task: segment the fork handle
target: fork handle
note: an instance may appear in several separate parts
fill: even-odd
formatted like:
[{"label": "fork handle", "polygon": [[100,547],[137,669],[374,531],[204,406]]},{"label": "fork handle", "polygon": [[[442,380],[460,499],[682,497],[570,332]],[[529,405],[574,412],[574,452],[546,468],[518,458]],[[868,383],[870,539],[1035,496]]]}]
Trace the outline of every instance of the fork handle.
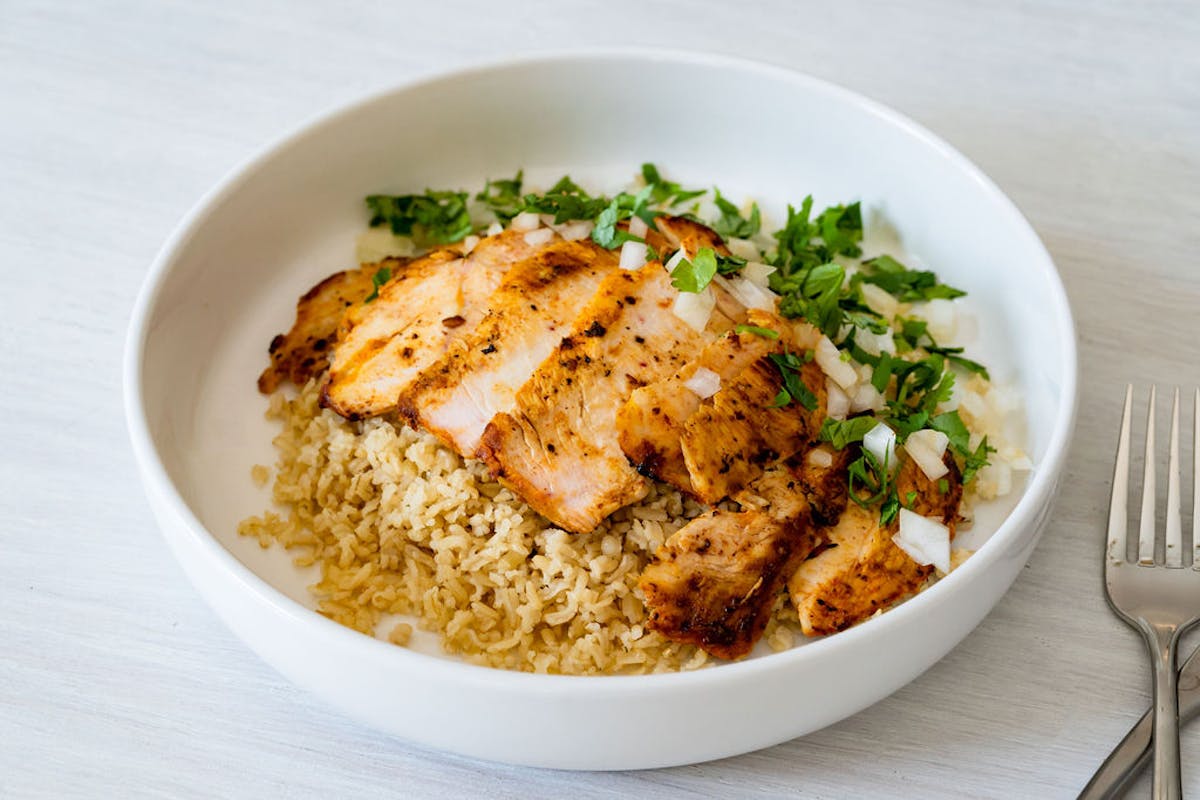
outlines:
[{"label": "fork handle", "polygon": [[1176,654],[1178,627],[1143,623],[1142,630],[1154,664],[1154,768],[1152,796],[1158,800],[1181,800],[1182,792],[1179,746],[1179,732]]}]

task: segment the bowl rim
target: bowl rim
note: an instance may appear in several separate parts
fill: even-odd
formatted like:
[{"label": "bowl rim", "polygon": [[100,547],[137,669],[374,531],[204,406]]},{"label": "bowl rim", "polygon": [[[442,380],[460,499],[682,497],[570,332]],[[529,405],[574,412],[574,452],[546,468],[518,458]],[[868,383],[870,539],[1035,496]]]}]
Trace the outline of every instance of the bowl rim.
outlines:
[{"label": "bowl rim", "polygon": [[[273,611],[300,625],[310,625],[348,649],[346,655],[394,659],[397,668],[473,684],[482,688],[554,692],[569,687],[615,695],[647,690],[658,692],[740,682],[768,672],[794,669],[874,635],[886,625],[899,625],[986,569],[993,554],[1025,527],[1052,498],[1071,441],[1077,403],[1077,338],[1065,287],[1049,252],[1033,227],[1009,197],[965,155],[909,117],[859,93],[783,65],[726,54],[632,46],[539,51],[472,62],[447,69],[428,70],[408,80],[366,94],[310,116],[235,165],[197,201],[174,228],[153,261],[138,294],[127,331],[123,363],[124,410],[131,443],[147,493],[162,500],[203,553]],[[719,668],[632,675],[566,675],[524,672],[485,666],[399,647],[345,627],[292,599],[241,562],[196,517],[169,476],[150,434],[142,388],[150,316],[179,254],[221,203],[255,175],[260,167],[299,139],[375,105],[420,88],[509,69],[573,62],[626,60],[715,67],[768,77],[855,107],[925,145],[971,180],[992,200],[1008,221],[1029,234],[1042,271],[1047,273],[1064,360],[1061,394],[1044,458],[1036,466],[1017,504],[975,555],[928,589],[877,616],[844,631],[783,651],[745,660],[716,664]]]}]

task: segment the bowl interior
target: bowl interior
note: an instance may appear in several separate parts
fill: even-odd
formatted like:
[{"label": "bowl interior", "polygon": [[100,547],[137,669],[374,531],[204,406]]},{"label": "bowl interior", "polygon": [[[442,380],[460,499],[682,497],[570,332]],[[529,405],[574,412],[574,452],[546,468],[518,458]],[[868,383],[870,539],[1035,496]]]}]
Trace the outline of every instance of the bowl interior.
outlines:
[{"label": "bowl interior", "polygon": [[[366,224],[363,195],[450,187],[476,190],[486,177],[506,177],[522,166],[530,183],[545,185],[567,171],[587,186],[611,191],[625,184],[643,161],[655,161],[668,176],[687,185],[718,185],[730,198],[755,197],[772,225],[780,222],[786,205],[813,193],[817,205],[861,199],[867,214],[870,244],[881,246],[897,235],[905,254],[969,292],[981,335],[971,349],[1022,392],[1028,423],[1027,449],[1036,464],[1061,440],[1073,389],[1073,335],[1057,275],[1033,231],[1000,193],[953,152],[902,120],[848,93],[783,71],[714,59],[625,55],[538,60],[461,73],[377,97],[328,117],[278,145],[210,196],[164,254],[156,290],[146,306],[140,382],[147,425],[159,457],[178,494],[217,541],[270,584],[300,603],[311,606],[305,587],[312,576],[293,567],[288,556],[237,537],[236,522],[269,506],[269,492],[251,485],[250,466],[274,463],[273,426],[262,417],[267,401],[254,388],[272,335],[289,327],[296,298],[318,279],[353,265],[353,240]],[[1018,500],[1016,495],[982,515],[975,537],[983,540]]]}]

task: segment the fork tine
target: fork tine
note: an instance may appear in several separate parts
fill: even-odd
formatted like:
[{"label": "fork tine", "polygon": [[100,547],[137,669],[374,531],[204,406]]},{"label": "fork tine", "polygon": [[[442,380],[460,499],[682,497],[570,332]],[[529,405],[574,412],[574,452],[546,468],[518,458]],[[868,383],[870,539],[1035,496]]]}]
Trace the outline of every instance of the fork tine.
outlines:
[{"label": "fork tine", "polygon": [[[1127,543],[1129,460],[1130,430],[1132,398],[1132,384],[1127,386],[1111,493],[1107,539],[1107,556],[1111,563],[1123,563],[1127,557]],[[1200,405],[1197,405],[1197,415],[1200,416]],[[1198,403],[1200,403],[1200,390],[1198,390]],[[1200,558],[1195,562],[1200,565]]]},{"label": "fork tine", "polygon": [[1154,509],[1156,489],[1155,474],[1155,413],[1156,387],[1152,385],[1150,395],[1147,417],[1145,456],[1139,536],[1138,564],[1152,566],[1155,562],[1155,513]]},{"label": "fork tine", "polygon": [[1196,388],[1194,396],[1193,443],[1193,499],[1192,532],[1192,546],[1193,550],[1192,563],[1193,569],[1200,570],[1200,512],[1197,506],[1200,501],[1200,388]]},{"label": "fork tine", "polygon": [[1180,494],[1178,429],[1179,425],[1179,391],[1177,387],[1174,393],[1169,445],[1168,489],[1165,525],[1165,548],[1164,552],[1165,566],[1178,568],[1183,566],[1183,559]]}]

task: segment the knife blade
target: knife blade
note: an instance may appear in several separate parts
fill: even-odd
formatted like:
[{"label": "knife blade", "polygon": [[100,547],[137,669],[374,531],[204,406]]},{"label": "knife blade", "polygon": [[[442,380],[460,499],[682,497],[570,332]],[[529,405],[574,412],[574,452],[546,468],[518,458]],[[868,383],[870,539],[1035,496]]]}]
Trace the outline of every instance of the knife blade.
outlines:
[{"label": "knife blade", "polygon": [[[1122,796],[1129,783],[1148,765],[1152,755],[1153,721],[1152,710],[1148,710],[1110,754],[1079,795],[1079,800],[1110,800]],[[1200,714],[1200,648],[1196,648],[1180,670],[1178,687],[1180,722],[1184,724]]]}]

